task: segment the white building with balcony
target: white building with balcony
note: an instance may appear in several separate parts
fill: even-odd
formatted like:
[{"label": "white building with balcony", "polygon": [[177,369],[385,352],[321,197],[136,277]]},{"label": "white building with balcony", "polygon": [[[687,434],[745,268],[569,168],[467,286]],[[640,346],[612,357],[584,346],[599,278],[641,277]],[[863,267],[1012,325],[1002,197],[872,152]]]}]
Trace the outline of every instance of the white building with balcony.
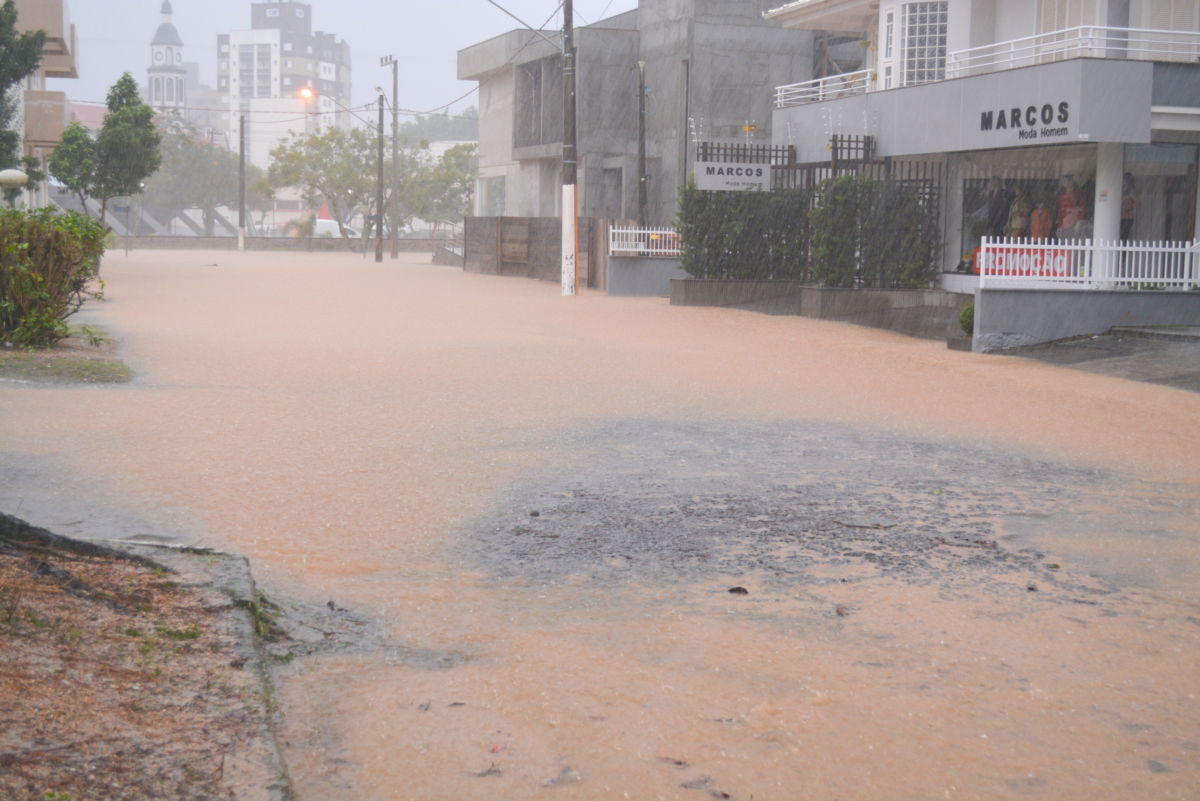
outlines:
[{"label": "white building with balcony", "polygon": [[[931,161],[942,166],[943,270],[950,274],[977,261],[984,236],[1009,242],[1074,243],[1194,242],[1198,225],[1197,169],[1200,146],[1200,2],[1196,0],[943,0],[939,2],[903,2],[899,0],[798,0],[767,12],[765,16],[795,29],[846,31],[861,36],[868,52],[864,70],[777,87],[772,131],[776,144],[795,146],[800,163],[829,161],[832,137],[870,137],[874,158]],[[1189,289],[1195,275],[1175,281],[1166,275],[1149,289]],[[1181,270],[1195,272],[1196,251],[1185,248]],[[1081,249],[1100,264],[1097,247]],[[1113,263],[1132,264],[1130,256],[1117,254]],[[956,278],[947,274],[944,284],[953,288]]]}]

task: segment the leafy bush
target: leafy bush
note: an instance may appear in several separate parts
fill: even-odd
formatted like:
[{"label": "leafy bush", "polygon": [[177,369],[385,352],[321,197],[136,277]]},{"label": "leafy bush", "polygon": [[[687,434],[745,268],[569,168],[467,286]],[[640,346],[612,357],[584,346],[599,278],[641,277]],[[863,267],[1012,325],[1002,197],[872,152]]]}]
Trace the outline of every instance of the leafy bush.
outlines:
[{"label": "leafy bush", "polygon": [[105,248],[105,230],[99,223],[85,216],[72,212],[58,214],[47,208],[28,212],[11,210],[0,211],[0,341],[19,346],[46,347],[69,335],[65,320],[77,311],[88,298],[100,298],[100,291],[90,289],[89,285],[97,275],[99,260]]},{"label": "leafy bush", "polygon": [[682,245],[681,266],[694,278],[755,279],[809,279],[807,221],[811,195],[803,189],[767,192],[708,192],[689,186],[682,191],[677,225]]},{"label": "leafy bush", "polygon": [[936,223],[926,211],[919,192],[902,182],[876,180],[866,176],[844,175],[827,180],[822,186],[819,199],[811,215],[813,269],[816,280],[829,287],[871,286],[881,288],[926,286],[937,271],[932,259],[937,234]]},{"label": "leafy bush", "polygon": [[961,330],[968,336],[974,336],[974,303],[972,302],[964,306],[961,310],[959,316],[959,322]]}]

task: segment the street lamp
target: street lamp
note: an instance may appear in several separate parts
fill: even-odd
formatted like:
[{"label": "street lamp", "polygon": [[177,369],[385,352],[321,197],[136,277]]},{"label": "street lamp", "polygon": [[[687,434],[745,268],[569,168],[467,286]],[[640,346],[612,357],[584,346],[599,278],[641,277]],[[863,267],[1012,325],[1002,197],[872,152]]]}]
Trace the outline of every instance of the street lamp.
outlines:
[{"label": "street lamp", "polygon": [[[0,187],[4,190],[13,190],[22,188],[28,183],[28,175],[22,170],[15,168],[10,168],[0,171]],[[10,200],[10,206],[15,209],[15,194]]]}]

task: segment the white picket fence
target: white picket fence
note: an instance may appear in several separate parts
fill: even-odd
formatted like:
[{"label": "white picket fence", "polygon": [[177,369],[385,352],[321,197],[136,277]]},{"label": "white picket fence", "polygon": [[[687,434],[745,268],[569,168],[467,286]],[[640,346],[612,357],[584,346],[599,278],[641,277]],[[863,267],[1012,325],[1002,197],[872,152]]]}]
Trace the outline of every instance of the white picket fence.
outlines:
[{"label": "white picket fence", "polygon": [[1134,290],[1163,289],[1189,290],[1200,285],[1200,242],[1073,240],[1055,241],[985,237],[979,250],[977,267],[980,277],[980,288],[1057,288],[1127,289]]},{"label": "white picket fence", "polygon": [[613,226],[609,232],[609,256],[635,256],[676,257],[681,254],[681,245],[678,233],[671,227],[649,228],[626,228]]}]

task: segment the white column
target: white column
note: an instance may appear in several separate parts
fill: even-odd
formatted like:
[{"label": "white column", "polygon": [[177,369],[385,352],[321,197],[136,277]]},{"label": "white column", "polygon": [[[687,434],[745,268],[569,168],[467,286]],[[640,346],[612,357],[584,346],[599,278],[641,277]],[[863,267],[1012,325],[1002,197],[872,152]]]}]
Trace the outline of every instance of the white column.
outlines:
[{"label": "white column", "polygon": [[1120,218],[1124,164],[1124,145],[1119,143],[1099,143],[1097,151],[1097,166],[1095,187],[1093,231],[1093,239],[1112,241],[1120,239]]},{"label": "white column", "polygon": [[563,296],[572,296],[577,293],[576,208],[576,186],[572,184],[564,184],[562,192],[562,212],[561,279]]}]

